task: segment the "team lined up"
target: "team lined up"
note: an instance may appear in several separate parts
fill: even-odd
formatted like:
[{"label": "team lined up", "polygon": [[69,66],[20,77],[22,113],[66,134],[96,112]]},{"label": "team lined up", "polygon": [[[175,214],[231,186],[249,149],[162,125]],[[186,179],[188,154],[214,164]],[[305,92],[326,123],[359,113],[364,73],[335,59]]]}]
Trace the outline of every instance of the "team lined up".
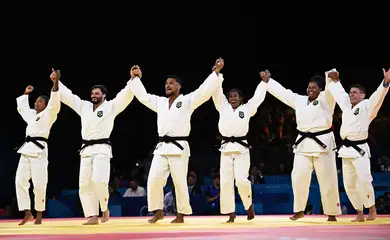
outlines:
[{"label": "team lined up", "polygon": [[[154,223],[164,218],[163,213],[163,189],[170,173],[175,187],[177,206],[177,216],[171,223],[183,223],[185,215],[192,214],[186,182],[190,149],[187,140],[191,129],[190,122],[191,116],[195,109],[211,98],[220,116],[218,126],[222,136],[220,166],[221,194],[221,213],[230,215],[228,222],[235,222],[234,180],[250,220],[255,217],[252,201],[251,185],[248,179],[250,163],[250,149],[246,138],[249,128],[249,121],[265,98],[267,92],[295,110],[299,135],[293,147],[295,155],[292,176],[292,184],[294,196],[294,215],[289,218],[294,221],[304,216],[304,211],[308,198],[312,171],[315,169],[320,186],[322,206],[329,221],[336,221],[336,216],[341,214],[338,187],[336,163],[336,154],[337,148],[331,126],[334,109],[337,102],[343,112],[340,134],[343,141],[338,150],[339,155],[343,160],[344,185],[351,202],[358,213],[355,221],[374,220],[376,216],[375,199],[370,168],[370,151],[367,141],[369,125],[376,115],[388,91],[390,82],[390,71],[383,70],[384,79],[369,99],[365,99],[365,89],[360,85],[353,85],[348,94],[341,85],[338,72],[334,69],[325,73],[325,77],[318,76],[311,78],[307,91],[307,96],[299,95],[285,88],[272,78],[269,71],[260,72],[261,81],[258,85],[254,95],[247,103],[243,104],[241,91],[234,89],[230,90],[226,97],[223,92],[223,76],[220,72],[224,66],[224,59],[217,59],[211,73],[198,89],[186,95],[180,93],[182,81],[176,76],[168,76],[165,86],[166,96],[162,97],[147,93],[141,81],[142,73],[139,66],[133,66],[130,71],[130,78],[125,87],[114,99],[109,101],[105,99],[107,91],[103,85],[95,85],[92,89],[90,101],[81,100],[60,81],[61,75],[59,70],[53,70],[50,76],[53,83],[50,99],[41,95],[35,102],[35,109],[30,109],[27,96],[33,89],[32,85],[27,87],[24,94],[17,99],[18,111],[27,123],[26,139],[18,151],[21,155],[16,175],[16,189],[19,211],[25,211],[25,216],[20,226],[32,219],[29,192],[29,180],[32,179],[34,186],[36,217],[35,224],[42,224],[42,213],[45,209],[47,177],[48,153],[47,139],[52,125],[56,120],[62,102],[70,107],[81,117],[83,145],[80,150],[80,162],[79,193],[85,217],[90,218],[84,225],[98,224],[99,206],[103,214],[101,221],[103,223],[109,220],[108,202],[109,198],[108,185],[112,153],[110,139],[115,117],[123,111],[135,97],[145,106],[157,113],[159,141],[155,149],[147,184],[148,209],[155,214],[148,222]],[[370,213],[366,220],[362,212],[363,207],[370,208]],[[325,88],[321,85],[325,80]]]}]

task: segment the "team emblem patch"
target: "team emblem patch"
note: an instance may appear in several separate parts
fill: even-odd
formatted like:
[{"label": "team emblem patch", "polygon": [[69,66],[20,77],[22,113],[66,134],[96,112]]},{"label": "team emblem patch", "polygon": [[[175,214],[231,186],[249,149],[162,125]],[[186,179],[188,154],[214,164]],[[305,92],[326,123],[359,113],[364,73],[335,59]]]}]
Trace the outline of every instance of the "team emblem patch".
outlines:
[{"label": "team emblem patch", "polygon": [[181,101],[177,103],[176,106],[178,108],[180,108],[182,106],[182,102]]},{"label": "team emblem patch", "polygon": [[357,108],[354,113],[354,115],[358,115],[359,113],[359,108]]},{"label": "team emblem patch", "polygon": [[313,105],[315,106],[318,105],[319,101],[318,100],[314,100],[316,101],[313,101]]},{"label": "team emblem patch", "polygon": [[103,111],[99,111],[98,110],[97,115],[99,118],[103,116]]},{"label": "team emblem patch", "polygon": [[39,121],[40,119],[40,117],[38,117],[37,116],[36,121]]},{"label": "team emblem patch", "polygon": [[239,112],[239,117],[242,119],[245,117],[244,112],[240,111]]}]

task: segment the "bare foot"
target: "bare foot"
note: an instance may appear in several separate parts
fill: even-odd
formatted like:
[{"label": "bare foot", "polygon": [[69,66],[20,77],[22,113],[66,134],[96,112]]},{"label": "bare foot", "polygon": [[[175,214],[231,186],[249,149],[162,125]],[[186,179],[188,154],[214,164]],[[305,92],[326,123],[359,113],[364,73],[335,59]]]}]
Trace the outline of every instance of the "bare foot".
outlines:
[{"label": "bare foot", "polygon": [[20,225],[18,226],[21,226],[28,222],[29,221],[34,219],[34,218],[30,210],[25,210],[25,216],[22,222],[18,224]]},{"label": "bare foot", "polygon": [[368,221],[372,221],[376,219],[377,215],[376,209],[374,204],[371,208],[370,206],[369,213],[368,217],[365,219]]},{"label": "bare foot", "polygon": [[337,220],[335,216],[333,215],[328,215],[328,217],[327,221],[330,222],[337,222]]},{"label": "bare foot", "polygon": [[225,223],[234,223],[235,217],[236,219],[236,215],[233,211],[233,213],[230,213],[229,218],[229,220]]},{"label": "bare foot", "polygon": [[172,223],[184,223],[184,215],[179,213],[178,213],[176,218],[175,219],[170,222]]},{"label": "bare foot", "polygon": [[82,224],[84,225],[95,225],[99,224],[98,217],[97,216],[93,216],[92,218],[91,216],[91,219],[85,223]]},{"label": "bare foot", "polygon": [[253,204],[252,204],[247,211],[247,220],[251,220],[255,218],[255,216]]},{"label": "bare foot", "polygon": [[149,219],[148,222],[151,223],[155,223],[160,220],[164,219],[163,211],[161,210],[157,210],[154,216],[152,217],[154,218]]},{"label": "bare foot", "polygon": [[300,212],[298,212],[294,214],[294,215],[289,218],[294,221],[304,217],[304,212],[302,211]]},{"label": "bare foot", "polygon": [[101,223],[104,223],[108,221],[110,216],[110,213],[108,208],[103,214],[103,216],[101,220]]},{"label": "bare foot", "polygon": [[42,212],[38,211],[37,212],[37,216],[34,223],[35,225],[39,225],[42,224]]},{"label": "bare foot", "polygon": [[363,212],[358,210],[357,211],[358,214],[357,217],[353,220],[350,222],[365,222],[365,218]]}]

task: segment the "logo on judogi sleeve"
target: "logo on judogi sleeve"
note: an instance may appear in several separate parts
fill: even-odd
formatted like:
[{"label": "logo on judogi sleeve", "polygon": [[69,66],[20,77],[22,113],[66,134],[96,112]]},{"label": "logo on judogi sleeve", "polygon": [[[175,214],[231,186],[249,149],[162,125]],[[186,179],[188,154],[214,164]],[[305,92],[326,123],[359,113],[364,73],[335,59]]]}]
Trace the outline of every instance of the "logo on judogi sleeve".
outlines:
[{"label": "logo on judogi sleeve", "polygon": [[99,118],[103,116],[103,111],[99,111],[98,110],[97,115]]},{"label": "logo on judogi sleeve", "polygon": [[40,117],[38,117],[37,116],[36,121],[39,121],[40,119]]},{"label": "logo on judogi sleeve", "polygon": [[358,115],[359,113],[359,108],[357,108],[354,113],[354,115]]},{"label": "logo on judogi sleeve", "polygon": [[315,106],[318,105],[319,101],[318,100],[314,100],[316,101],[313,101],[313,105]]},{"label": "logo on judogi sleeve", "polygon": [[242,120],[245,116],[244,112],[240,111],[239,112],[239,116]]},{"label": "logo on judogi sleeve", "polygon": [[180,101],[181,102],[177,102],[176,107],[179,108],[182,106],[182,102]]}]

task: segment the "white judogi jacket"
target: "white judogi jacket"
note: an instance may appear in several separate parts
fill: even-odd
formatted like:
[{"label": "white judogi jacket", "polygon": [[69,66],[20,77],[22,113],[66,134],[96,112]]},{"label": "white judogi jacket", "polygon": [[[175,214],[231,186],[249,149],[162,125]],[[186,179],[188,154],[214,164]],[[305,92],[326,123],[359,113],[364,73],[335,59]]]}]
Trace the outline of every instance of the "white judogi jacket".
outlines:
[{"label": "white judogi jacket", "polygon": [[[262,81],[257,87],[255,91],[254,96],[245,104],[240,105],[237,109],[233,109],[223,92],[222,86],[220,87],[213,93],[212,98],[215,106],[220,115],[218,126],[220,132],[222,136],[229,137],[242,137],[247,135],[249,128],[249,124],[250,118],[256,114],[258,108],[265,98],[267,90],[267,83]],[[236,142],[227,142],[221,146],[220,151],[223,152],[238,152],[242,153],[250,151],[249,149]]]},{"label": "white judogi jacket", "polygon": [[[59,91],[55,92],[51,91],[51,95],[46,108],[38,114],[34,109],[30,109],[29,102],[29,95],[25,94],[17,98],[17,109],[19,113],[27,124],[26,132],[26,136],[35,137],[43,137],[48,139],[52,125],[53,125],[57,118],[57,114],[59,113],[61,105]],[[43,150],[36,145],[32,142],[25,143],[18,151],[18,153],[35,156],[45,151],[47,157],[48,151],[47,143],[42,141],[38,142],[44,146]]]},{"label": "white judogi jacket", "polygon": [[[81,134],[83,140],[92,140],[109,138],[113,129],[115,117],[127,107],[134,98],[134,94],[130,91],[129,82],[127,83],[126,87],[119,92],[115,98],[109,101],[105,100],[98,108],[93,111],[93,102],[82,100],[64,85],[60,81],[59,86],[59,90],[61,94],[61,101],[75,111],[81,118]],[[95,144],[97,145],[88,146],[81,151],[79,155],[88,156],[101,153],[106,154],[112,157],[112,148],[107,144]]]},{"label": "white judogi jacket", "polygon": [[[277,82],[271,78],[268,83],[268,92],[287,105],[294,109],[296,115],[297,129],[302,132],[311,132],[313,133],[330,129],[332,125],[334,108],[336,103],[333,97],[327,88],[329,80],[327,80],[326,85],[325,90],[321,92],[316,100],[309,103],[308,96],[301,95],[294,93],[290,90],[286,89]],[[324,149],[312,139],[306,138],[294,149],[294,153],[298,153],[309,156],[317,156],[321,153],[325,153],[331,151],[336,147],[334,135],[333,132],[316,137],[328,147]],[[298,133],[297,139],[301,137]]]},{"label": "white judogi jacket", "polygon": [[[194,110],[209,99],[216,88],[220,86],[221,82],[222,74],[217,75],[216,72],[212,72],[198,89],[191,93],[186,95],[179,95],[172,104],[170,109],[169,106],[169,98],[157,96],[152,94],[148,94],[139,78],[132,80],[130,84],[132,92],[140,102],[153,111],[157,113],[157,119],[158,133],[160,137],[166,136],[175,137],[184,137],[189,136],[191,128],[190,122],[192,114]],[[160,142],[156,147],[153,154],[162,155],[182,155],[182,150],[172,143]],[[187,141],[177,141],[184,149],[188,150],[188,154],[190,154],[189,146]]]},{"label": "white judogi jacket", "polygon": [[[380,85],[374,93],[369,98],[362,101],[353,107],[350,102],[349,95],[344,89],[340,82],[332,82],[327,86],[336,100],[342,111],[342,123],[340,131],[341,138],[353,141],[363,140],[368,138],[368,131],[371,121],[376,117],[379,110],[390,87],[385,88],[382,81]],[[340,157],[349,158],[356,158],[361,156],[354,148],[342,146],[338,152]],[[370,157],[370,151],[369,146],[366,142],[365,144],[356,145],[366,152],[367,156]]]}]

